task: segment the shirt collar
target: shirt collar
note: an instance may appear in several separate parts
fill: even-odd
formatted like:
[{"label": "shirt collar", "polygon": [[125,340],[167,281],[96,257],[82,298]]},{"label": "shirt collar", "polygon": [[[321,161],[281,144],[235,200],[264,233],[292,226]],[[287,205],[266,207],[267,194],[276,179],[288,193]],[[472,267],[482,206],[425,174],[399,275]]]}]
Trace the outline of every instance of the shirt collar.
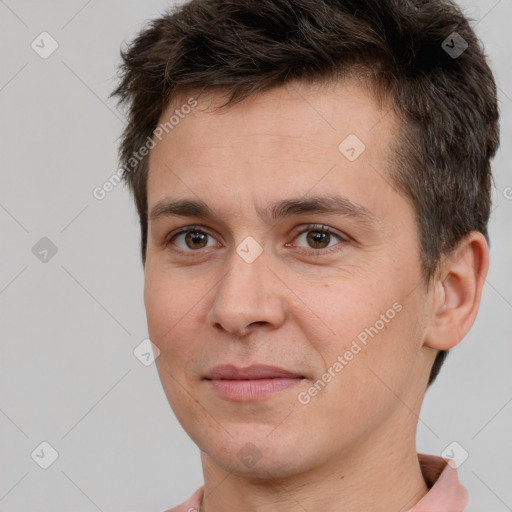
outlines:
[{"label": "shirt collar", "polygon": [[426,483],[429,488],[429,492],[407,512],[462,512],[468,501],[468,494],[466,488],[460,483],[454,461],[450,460],[448,461],[438,456],[424,454],[418,453],[418,458],[422,474]]}]

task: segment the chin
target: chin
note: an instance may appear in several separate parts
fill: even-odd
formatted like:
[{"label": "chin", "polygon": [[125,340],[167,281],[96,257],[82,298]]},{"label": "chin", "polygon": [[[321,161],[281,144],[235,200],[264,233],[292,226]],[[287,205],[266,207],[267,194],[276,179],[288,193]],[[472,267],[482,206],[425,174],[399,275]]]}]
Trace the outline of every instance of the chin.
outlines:
[{"label": "chin", "polygon": [[215,454],[215,456],[210,458],[214,463],[221,467],[226,471],[241,477],[262,480],[272,480],[278,478],[287,478],[303,471],[304,469],[297,466],[296,462],[289,458],[294,455],[292,449],[289,456],[284,455],[280,456],[274,452],[272,458],[262,456],[257,460],[240,460],[237,452],[228,454]]},{"label": "chin", "polygon": [[[275,478],[286,478],[308,470],[314,463],[307,456],[304,450],[296,450],[303,443],[289,437],[285,444],[282,438],[271,439],[267,437],[270,430],[266,427],[264,435],[252,435],[248,432],[241,435],[234,435],[227,440],[224,431],[219,438],[214,440],[214,436],[205,437],[205,430],[198,434],[200,438],[193,439],[196,444],[212,462],[226,471],[239,476],[264,480]],[[309,446],[308,449],[315,451],[315,447]]]}]

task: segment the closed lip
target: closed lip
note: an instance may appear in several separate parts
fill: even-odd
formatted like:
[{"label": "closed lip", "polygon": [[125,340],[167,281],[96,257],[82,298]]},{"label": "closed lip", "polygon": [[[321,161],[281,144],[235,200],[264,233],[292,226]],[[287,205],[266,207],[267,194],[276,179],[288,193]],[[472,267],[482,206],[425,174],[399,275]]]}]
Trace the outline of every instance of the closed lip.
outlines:
[{"label": "closed lip", "polygon": [[267,365],[253,365],[244,368],[240,368],[230,364],[214,366],[210,371],[208,371],[204,378],[208,380],[217,380],[221,379],[232,380],[252,380],[278,378],[305,378],[304,376],[299,374],[279,367]]}]

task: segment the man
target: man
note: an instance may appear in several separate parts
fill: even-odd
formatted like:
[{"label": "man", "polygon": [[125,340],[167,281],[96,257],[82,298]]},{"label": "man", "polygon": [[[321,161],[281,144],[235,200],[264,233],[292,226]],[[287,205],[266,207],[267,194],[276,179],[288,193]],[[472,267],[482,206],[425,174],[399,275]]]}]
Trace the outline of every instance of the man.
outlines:
[{"label": "man", "polygon": [[171,511],[411,511],[462,511],[468,494],[458,480],[456,467],[440,457],[415,452],[416,424],[425,392],[434,380],[449,349],[461,342],[476,317],[488,264],[487,224],[490,208],[490,162],[498,146],[498,114],[495,84],[478,39],[457,7],[448,1],[316,0],[195,0],[151,22],[123,54],[121,82],[113,94],[128,106],[128,124],[121,143],[121,162],[140,215],[145,276],[145,301],[150,339],[160,352],[155,362],[169,402],[182,426],[200,449],[205,484],[186,502]]}]

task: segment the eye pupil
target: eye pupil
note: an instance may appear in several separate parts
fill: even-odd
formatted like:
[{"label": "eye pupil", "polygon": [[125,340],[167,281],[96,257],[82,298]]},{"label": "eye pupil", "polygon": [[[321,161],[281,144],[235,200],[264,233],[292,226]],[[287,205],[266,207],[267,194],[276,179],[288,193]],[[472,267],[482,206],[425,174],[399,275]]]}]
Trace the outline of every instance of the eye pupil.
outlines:
[{"label": "eye pupil", "polygon": [[[316,248],[320,246],[322,248],[329,244],[330,240],[330,234],[327,232],[314,231],[310,231],[307,236],[308,243],[312,246]],[[326,242],[326,245],[322,245],[322,244]]]},{"label": "eye pupil", "polygon": [[[190,231],[186,234],[185,239],[186,243],[189,248],[203,248],[206,244],[206,240],[207,234],[195,231]],[[199,244],[199,247],[194,244]]]}]

